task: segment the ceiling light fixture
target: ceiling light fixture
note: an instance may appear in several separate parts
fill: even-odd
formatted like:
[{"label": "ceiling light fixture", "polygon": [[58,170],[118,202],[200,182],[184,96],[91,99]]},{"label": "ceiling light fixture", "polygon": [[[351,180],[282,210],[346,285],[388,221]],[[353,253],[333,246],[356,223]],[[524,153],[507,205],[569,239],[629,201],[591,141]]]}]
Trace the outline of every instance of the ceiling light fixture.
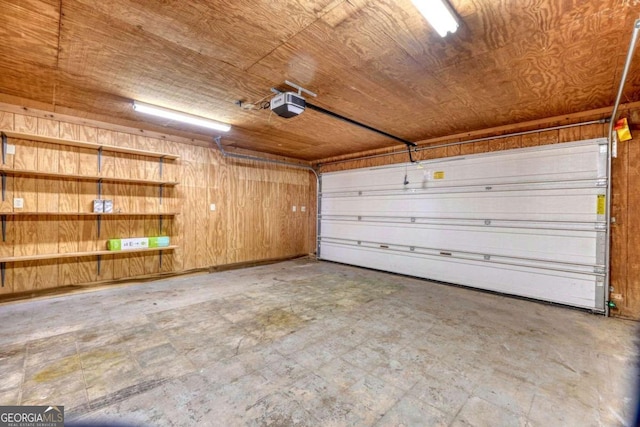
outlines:
[{"label": "ceiling light fixture", "polygon": [[232,127],[228,124],[201,117],[149,104],[144,103],[134,100],[133,105],[134,110],[141,113],[152,115],[163,118],[203,127],[220,131],[225,132],[229,131]]},{"label": "ceiling light fixture", "polygon": [[411,0],[414,5],[441,37],[446,37],[447,33],[455,33],[459,26],[459,21],[454,10],[449,4],[447,0]]}]

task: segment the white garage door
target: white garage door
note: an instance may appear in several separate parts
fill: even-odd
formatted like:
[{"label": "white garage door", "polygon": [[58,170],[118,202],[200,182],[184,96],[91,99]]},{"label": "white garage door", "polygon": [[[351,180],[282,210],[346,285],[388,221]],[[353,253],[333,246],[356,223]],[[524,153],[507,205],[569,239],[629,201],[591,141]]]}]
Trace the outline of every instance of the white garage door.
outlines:
[{"label": "white garage door", "polygon": [[414,164],[406,164],[321,174],[319,258],[328,260],[590,309],[604,312],[604,300],[607,188],[607,139],[590,140],[442,159]]}]

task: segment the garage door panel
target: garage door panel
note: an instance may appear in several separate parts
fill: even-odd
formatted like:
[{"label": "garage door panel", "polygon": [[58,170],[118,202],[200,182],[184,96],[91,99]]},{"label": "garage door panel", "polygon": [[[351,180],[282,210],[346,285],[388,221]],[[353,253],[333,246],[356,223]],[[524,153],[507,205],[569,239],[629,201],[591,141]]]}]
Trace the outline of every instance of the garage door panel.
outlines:
[{"label": "garage door panel", "polygon": [[[440,258],[425,256],[399,254],[392,251],[367,248],[363,249],[323,242],[322,248],[323,259],[407,275],[409,270],[412,276],[420,277],[503,293],[591,309],[596,306],[598,295],[594,290],[597,286],[597,277],[585,274],[567,273],[550,270],[514,266],[486,265],[479,261]],[[509,276],[509,281],[505,283],[504,276]]]},{"label": "garage door panel", "polygon": [[505,219],[534,220],[547,220],[551,217],[558,221],[585,222],[597,222],[597,213],[598,195],[604,195],[605,190],[597,188],[575,190],[570,193],[565,190],[541,190],[513,192],[456,194],[422,194],[387,196],[322,198],[323,214],[329,212],[333,215],[360,216],[376,216],[391,212],[400,213],[404,216],[438,218]]},{"label": "garage door panel", "polygon": [[[502,152],[500,158],[496,158],[493,153],[489,153],[420,162],[420,165],[410,165],[405,168],[394,168],[382,167],[351,171],[348,176],[322,175],[328,195],[338,187],[342,191],[359,191],[397,189],[397,183],[403,183],[405,174],[412,187],[419,183],[431,188],[441,188],[477,185],[479,181],[491,185],[502,185],[517,182],[551,183],[590,180],[606,177],[606,168],[592,167],[602,158],[606,158],[606,139],[588,140],[591,147],[582,142],[561,144],[563,147],[547,146],[519,149],[517,153]],[[434,179],[435,172],[441,172],[441,179]],[[568,171],[565,165],[570,163],[572,167]]]},{"label": "garage door panel", "polygon": [[[505,229],[493,227],[426,226],[409,224],[399,227],[394,224],[353,222],[354,221],[326,221],[323,226],[323,235],[334,236],[353,241],[367,241],[382,244],[391,244],[402,245],[454,252],[467,252],[485,255],[496,255],[523,258],[545,259],[556,262],[575,263],[590,265],[596,264],[596,231]],[[550,257],[549,244],[556,248]]]},{"label": "garage door panel", "polygon": [[604,311],[604,257],[606,237],[607,163],[606,139],[591,140],[434,160],[426,162],[322,174],[319,249],[320,258],[484,289]]}]

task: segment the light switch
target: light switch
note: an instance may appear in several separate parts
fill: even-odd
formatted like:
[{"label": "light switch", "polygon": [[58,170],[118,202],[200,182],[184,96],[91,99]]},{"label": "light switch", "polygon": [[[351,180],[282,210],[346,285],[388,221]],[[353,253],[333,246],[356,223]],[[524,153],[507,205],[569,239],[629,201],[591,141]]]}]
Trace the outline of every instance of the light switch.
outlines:
[{"label": "light switch", "polygon": [[213,203],[211,203],[210,206],[210,211],[215,211],[216,209],[216,205]]},{"label": "light switch", "polygon": [[24,199],[22,198],[14,198],[13,201],[13,207],[18,209],[22,209],[24,206]]},{"label": "light switch", "polygon": [[297,211],[297,207],[295,206],[296,205],[292,206],[292,212],[296,212]]},{"label": "light switch", "polygon": [[300,212],[306,212],[306,206],[301,206],[300,210],[302,211]]}]

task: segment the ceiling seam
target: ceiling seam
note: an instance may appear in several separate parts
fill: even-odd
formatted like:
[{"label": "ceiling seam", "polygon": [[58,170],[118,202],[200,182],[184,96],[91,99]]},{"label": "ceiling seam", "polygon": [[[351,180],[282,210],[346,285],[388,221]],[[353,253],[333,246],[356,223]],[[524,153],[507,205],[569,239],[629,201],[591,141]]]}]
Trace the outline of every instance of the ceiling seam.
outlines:
[{"label": "ceiling seam", "polygon": [[59,65],[61,46],[61,41],[62,23],[63,15],[62,11],[63,7],[63,0],[60,0],[58,14],[59,12],[58,29],[57,48],[56,53],[56,57],[55,76],[53,84],[52,99],[52,105],[55,111],[56,103],[56,91],[59,77],[60,73]]},{"label": "ceiling seam", "polygon": [[284,45],[288,44],[292,40],[301,33],[316,23],[320,20],[327,14],[335,8],[344,3],[348,3],[348,0],[344,0],[337,3],[331,8],[323,13],[314,20],[307,25],[302,28],[294,34],[282,42],[272,49],[267,53],[252,63],[252,64],[242,70],[252,75],[256,75],[248,71],[264,59],[269,56],[275,51]]},{"label": "ceiling seam", "polygon": [[56,69],[60,68],[59,67],[59,63],[61,46],[61,38],[62,16],[62,6],[63,0],[59,0],[59,12],[58,33],[57,47],[56,62]]}]

